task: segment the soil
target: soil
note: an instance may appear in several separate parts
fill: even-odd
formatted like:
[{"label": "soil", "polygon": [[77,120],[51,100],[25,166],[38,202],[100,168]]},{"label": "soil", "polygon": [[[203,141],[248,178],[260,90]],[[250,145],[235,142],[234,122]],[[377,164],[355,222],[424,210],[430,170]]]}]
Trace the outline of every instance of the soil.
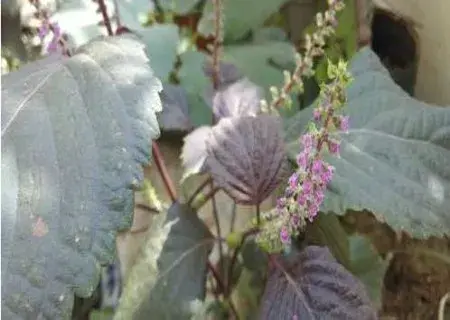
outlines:
[{"label": "soil", "polygon": [[[391,260],[385,276],[382,301],[381,319],[390,320],[417,320],[438,319],[438,311],[440,299],[450,290],[450,238],[432,238],[420,241],[412,239],[405,234],[396,234],[388,226],[378,223],[372,214],[365,212],[350,212],[344,219],[347,224],[351,225],[360,232],[369,236],[381,255]],[[450,303],[447,303],[447,313],[443,320],[450,319]]]}]

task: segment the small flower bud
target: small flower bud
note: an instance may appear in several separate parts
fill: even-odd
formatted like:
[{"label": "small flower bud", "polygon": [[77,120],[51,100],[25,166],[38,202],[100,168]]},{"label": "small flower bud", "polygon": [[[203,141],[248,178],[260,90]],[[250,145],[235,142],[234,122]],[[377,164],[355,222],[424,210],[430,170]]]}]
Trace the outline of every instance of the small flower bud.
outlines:
[{"label": "small flower bud", "polygon": [[305,49],[307,52],[311,50],[313,46],[313,44],[312,40],[311,35],[307,34],[305,36]]},{"label": "small flower bud", "polygon": [[261,110],[264,114],[265,113],[269,112],[269,107],[268,103],[265,99],[261,99],[263,100],[260,100],[260,104]]},{"label": "small flower bud", "polygon": [[279,99],[280,95],[278,88],[276,86],[272,86],[271,85],[270,90],[272,97],[272,99],[275,100]]},{"label": "small flower bud", "polygon": [[349,129],[349,117],[347,116],[340,116],[340,130],[341,130],[347,133]]},{"label": "small flower bud", "polygon": [[316,21],[317,27],[321,28],[324,24],[324,20],[323,15],[320,11],[319,13],[317,13],[316,17]]},{"label": "small flower bud", "polygon": [[322,113],[323,111],[321,107],[320,107],[313,109],[313,114],[314,120],[319,121],[320,121],[322,117]]},{"label": "small flower bud", "polygon": [[335,155],[339,155],[340,151],[340,145],[339,141],[331,139],[330,138],[327,142],[328,149],[330,153]]}]

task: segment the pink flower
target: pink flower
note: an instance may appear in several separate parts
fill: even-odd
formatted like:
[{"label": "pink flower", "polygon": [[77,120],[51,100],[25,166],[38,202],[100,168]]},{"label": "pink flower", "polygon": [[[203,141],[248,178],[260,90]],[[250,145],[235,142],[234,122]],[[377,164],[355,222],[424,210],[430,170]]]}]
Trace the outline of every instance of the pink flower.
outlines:
[{"label": "pink flower", "polygon": [[316,121],[320,121],[320,120],[322,116],[322,110],[318,108],[317,108],[313,110],[313,117]]},{"label": "pink flower", "polygon": [[310,156],[308,150],[304,150],[299,154],[297,156],[297,165],[304,170],[306,170],[307,164],[308,166],[308,161]]},{"label": "pink flower", "polygon": [[278,198],[277,201],[277,208],[280,209],[284,208],[286,205],[286,198]]},{"label": "pink flower", "polygon": [[322,160],[320,159],[316,159],[313,163],[312,167],[312,171],[314,175],[319,175],[323,172],[324,168],[324,164]]},{"label": "pink flower", "polygon": [[297,198],[297,203],[301,206],[305,206],[307,199],[307,195],[303,193],[301,193]]},{"label": "pink flower", "polygon": [[40,39],[43,40],[47,34],[48,34],[50,30],[48,25],[45,23],[43,23],[38,29],[38,34]]},{"label": "pink flower", "polygon": [[58,39],[55,39],[55,36],[50,42],[47,47],[47,52],[50,53],[56,53],[58,48]]},{"label": "pink flower", "polygon": [[297,173],[295,173],[291,175],[289,179],[289,185],[291,189],[295,190],[297,188],[298,184],[298,178],[299,178]]},{"label": "pink flower", "polygon": [[319,210],[319,205],[316,203],[312,203],[309,205],[308,212],[308,216],[311,223],[316,216]]},{"label": "pink flower", "polygon": [[331,183],[330,182],[333,176],[334,171],[334,167],[330,165],[327,165],[326,169],[321,175],[321,181],[325,184]]},{"label": "pink flower", "polygon": [[59,39],[61,36],[61,30],[59,24],[57,22],[53,22],[55,23],[52,23],[51,28],[52,26],[52,30],[54,37]]},{"label": "pink flower", "polygon": [[335,155],[339,155],[340,151],[340,142],[335,140],[329,139],[327,142],[328,146],[329,152]]},{"label": "pink flower", "polygon": [[349,128],[349,117],[347,116],[340,116],[340,130],[345,131],[343,132],[348,132]]},{"label": "pink flower", "polygon": [[289,244],[291,242],[290,235],[287,228],[284,225],[281,229],[280,234],[280,238],[283,244]]},{"label": "pink flower", "polygon": [[294,215],[292,216],[291,217],[290,221],[292,225],[292,226],[296,228],[300,226],[300,219],[298,215]]},{"label": "pink flower", "polygon": [[302,188],[302,192],[307,195],[311,193],[313,185],[312,185],[311,181],[306,180],[306,181],[303,182]]},{"label": "pink flower", "polygon": [[321,188],[317,188],[315,191],[314,197],[315,199],[316,204],[319,206],[321,205],[324,199],[324,192]]},{"label": "pink flower", "polygon": [[310,150],[313,146],[314,139],[313,138],[312,134],[308,133],[306,133],[301,137],[301,141],[305,149]]}]

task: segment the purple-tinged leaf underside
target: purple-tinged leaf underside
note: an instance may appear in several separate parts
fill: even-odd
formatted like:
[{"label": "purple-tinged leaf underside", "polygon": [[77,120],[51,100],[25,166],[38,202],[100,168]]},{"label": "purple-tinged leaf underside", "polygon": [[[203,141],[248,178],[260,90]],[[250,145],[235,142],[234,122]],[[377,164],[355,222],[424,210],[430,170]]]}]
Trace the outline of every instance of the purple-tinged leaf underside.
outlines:
[{"label": "purple-tinged leaf underside", "polygon": [[[282,319],[297,319],[308,320],[312,319],[347,320],[372,320],[377,319],[377,315],[363,286],[353,275],[337,262],[326,247],[309,246],[299,253],[294,253],[283,261],[276,264],[272,270],[267,283],[261,306],[259,319],[263,320]],[[281,257],[275,257],[281,261]]]}]

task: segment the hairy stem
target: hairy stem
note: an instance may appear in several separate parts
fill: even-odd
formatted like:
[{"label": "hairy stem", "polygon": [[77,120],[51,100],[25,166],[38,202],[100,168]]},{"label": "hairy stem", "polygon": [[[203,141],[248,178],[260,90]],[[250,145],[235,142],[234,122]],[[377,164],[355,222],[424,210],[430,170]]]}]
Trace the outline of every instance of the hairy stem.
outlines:
[{"label": "hairy stem", "polygon": [[113,35],[113,32],[110,19],[109,18],[107,11],[107,8],[104,0],[98,0],[99,8],[100,12],[101,12],[104,24],[107,30],[108,35],[111,36]]},{"label": "hairy stem", "polygon": [[[212,54],[212,75],[213,89],[216,90],[219,88],[220,78],[220,67],[219,63],[222,38],[222,15],[221,17],[222,9],[222,0],[213,0],[214,16],[214,38]],[[221,232],[220,221],[218,216],[218,212],[216,200],[214,194],[211,199],[214,219],[216,227],[217,233],[217,237],[221,238]],[[224,260],[222,259],[223,255],[223,246],[222,242],[219,242],[218,247],[220,260],[220,268],[225,275],[225,269]],[[210,180],[210,186],[211,190],[214,190],[214,181]],[[216,120],[213,111],[212,116],[212,124],[214,124]]]},{"label": "hairy stem", "polygon": [[[212,212],[216,228],[217,238],[222,238],[221,228],[220,223],[217,206],[216,200],[214,196],[216,192],[215,191],[211,198],[212,208]],[[219,257],[223,257],[223,247],[222,242],[218,242]],[[221,266],[221,271],[223,272],[225,271],[224,267],[223,259],[220,259]],[[214,185],[212,180],[210,184],[211,190],[212,193],[215,190]]]},{"label": "hairy stem", "polygon": [[218,89],[220,81],[220,75],[219,64],[220,52],[222,40],[222,19],[221,15],[222,11],[222,0],[213,0],[214,12],[214,36],[212,56],[213,76],[212,74],[213,86],[214,90]]},{"label": "hairy stem", "polygon": [[223,293],[225,289],[225,285],[223,280],[220,275],[220,273],[210,261],[208,259],[207,266],[208,268],[216,282],[217,288],[216,293],[219,292]]},{"label": "hairy stem", "polygon": [[154,140],[152,143],[152,150],[155,162],[160,175],[162,178],[167,191],[172,202],[174,202],[178,199],[173,182],[171,179],[165,164],[164,159],[158,145]]}]

